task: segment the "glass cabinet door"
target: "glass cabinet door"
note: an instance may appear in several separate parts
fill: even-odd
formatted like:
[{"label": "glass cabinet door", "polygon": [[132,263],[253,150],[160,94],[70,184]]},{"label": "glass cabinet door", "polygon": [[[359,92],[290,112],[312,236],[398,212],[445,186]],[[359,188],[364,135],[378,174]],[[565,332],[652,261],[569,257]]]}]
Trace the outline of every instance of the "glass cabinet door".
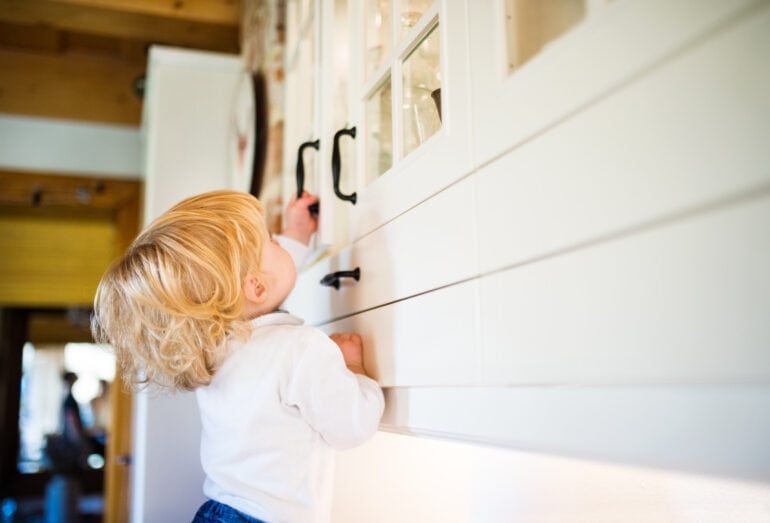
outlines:
[{"label": "glass cabinet door", "polygon": [[355,14],[352,34],[360,55],[358,59],[362,72],[351,85],[350,94],[360,133],[357,142],[358,203],[351,210],[351,240],[358,238],[443,189],[467,173],[470,163],[469,94],[467,68],[466,2],[462,0],[365,0]]},{"label": "glass cabinet door", "polygon": [[[366,134],[364,142],[366,164],[364,184],[368,185],[387,172],[441,129],[440,107],[441,99],[441,75],[440,36],[437,9],[430,0],[404,0],[400,2],[385,0],[368,0],[364,14],[365,72],[364,98]],[[394,82],[400,84],[394,89]]]}]

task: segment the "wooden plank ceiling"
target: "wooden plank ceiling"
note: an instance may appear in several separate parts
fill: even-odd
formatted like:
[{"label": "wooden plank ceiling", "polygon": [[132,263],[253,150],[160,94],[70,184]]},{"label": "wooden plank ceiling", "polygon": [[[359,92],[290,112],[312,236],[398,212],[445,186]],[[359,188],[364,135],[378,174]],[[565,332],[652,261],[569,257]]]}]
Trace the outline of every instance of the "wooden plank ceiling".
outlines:
[{"label": "wooden plank ceiling", "polygon": [[154,44],[230,53],[239,53],[240,0],[0,0],[0,113],[116,124],[139,125],[141,117],[141,98],[135,93],[134,84],[145,73],[147,48]]}]

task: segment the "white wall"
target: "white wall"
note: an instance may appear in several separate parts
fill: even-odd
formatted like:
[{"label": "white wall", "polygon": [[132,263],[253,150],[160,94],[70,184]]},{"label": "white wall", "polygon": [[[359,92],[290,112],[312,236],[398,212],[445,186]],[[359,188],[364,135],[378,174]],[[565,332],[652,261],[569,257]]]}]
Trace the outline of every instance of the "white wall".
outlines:
[{"label": "white wall", "polygon": [[87,123],[71,121],[0,114],[0,168],[15,170],[43,171],[49,173],[61,172],[76,175],[93,175],[126,178],[137,178],[141,176],[141,160],[140,133],[138,127]]},{"label": "white wall", "polygon": [[[241,59],[236,56],[186,51],[154,46],[150,52],[142,129],[145,158],[145,223],[149,222],[183,198],[210,190],[226,188],[230,185],[228,166],[228,149],[233,97],[242,67]],[[194,393],[167,395],[140,393],[135,398],[134,427],[134,458],[131,517],[132,523],[160,523],[190,520],[204,499],[202,488],[204,476],[200,463],[199,447],[201,426]]]}]

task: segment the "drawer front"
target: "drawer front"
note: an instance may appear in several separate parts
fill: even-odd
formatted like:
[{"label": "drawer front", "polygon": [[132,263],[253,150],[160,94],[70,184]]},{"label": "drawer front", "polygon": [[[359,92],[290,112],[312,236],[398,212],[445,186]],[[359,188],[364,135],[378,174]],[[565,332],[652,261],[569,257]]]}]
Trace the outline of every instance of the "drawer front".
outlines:
[{"label": "drawer front", "polygon": [[770,74],[766,51],[770,46],[770,8],[735,25],[646,75],[622,90],[493,163],[478,173],[480,264],[482,273],[534,260],[541,257],[614,236],[763,189],[770,183],[770,147],[766,146],[770,132]]},{"label": "drawer front", "polygon": [[467,282],[424,294],[348,317],[322,326],[322,330],[330,334],[334,332],[356,332],[362,336],[365,352],[365,365],[369,374],[385,387],[474,385],[479,382],[481,358],[478,352],[477,333],[478,280],[472,280]]},{"label": "drawer front", "polygon": [[485,383],[489,385],[558,384],[701,383],[770,382],[770,279],[770,193],[765,196],[618,240],[494,274],[481,279],[481,317]]},{"label": "drawer front", "polygon": [[[319,325],[341,317],[464,280],[477,274],[476,228],[473,205],[475,198],[473,180],[467,179],[442,192],[389,223],[357,241],[337,255],[323,259],[300,274],[294,290],[283,307],[302,318],[309,324]],[[338,271],[350,270],[360,268],[360,282],[349,278],[340,280],[339,290],[318,284],[325,275]]]}]

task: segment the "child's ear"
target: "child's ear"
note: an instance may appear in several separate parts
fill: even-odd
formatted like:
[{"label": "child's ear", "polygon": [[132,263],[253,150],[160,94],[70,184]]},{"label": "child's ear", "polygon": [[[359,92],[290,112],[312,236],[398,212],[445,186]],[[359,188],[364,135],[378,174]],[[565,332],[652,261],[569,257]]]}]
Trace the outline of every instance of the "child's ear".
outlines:
[{"label": "child's ear", "polygon": [[267,295],[265,287],[255,275],[250,275],[245,279],[243,287],[245,299],[250,302],[257,303],[261,303],[266,299]]}]

